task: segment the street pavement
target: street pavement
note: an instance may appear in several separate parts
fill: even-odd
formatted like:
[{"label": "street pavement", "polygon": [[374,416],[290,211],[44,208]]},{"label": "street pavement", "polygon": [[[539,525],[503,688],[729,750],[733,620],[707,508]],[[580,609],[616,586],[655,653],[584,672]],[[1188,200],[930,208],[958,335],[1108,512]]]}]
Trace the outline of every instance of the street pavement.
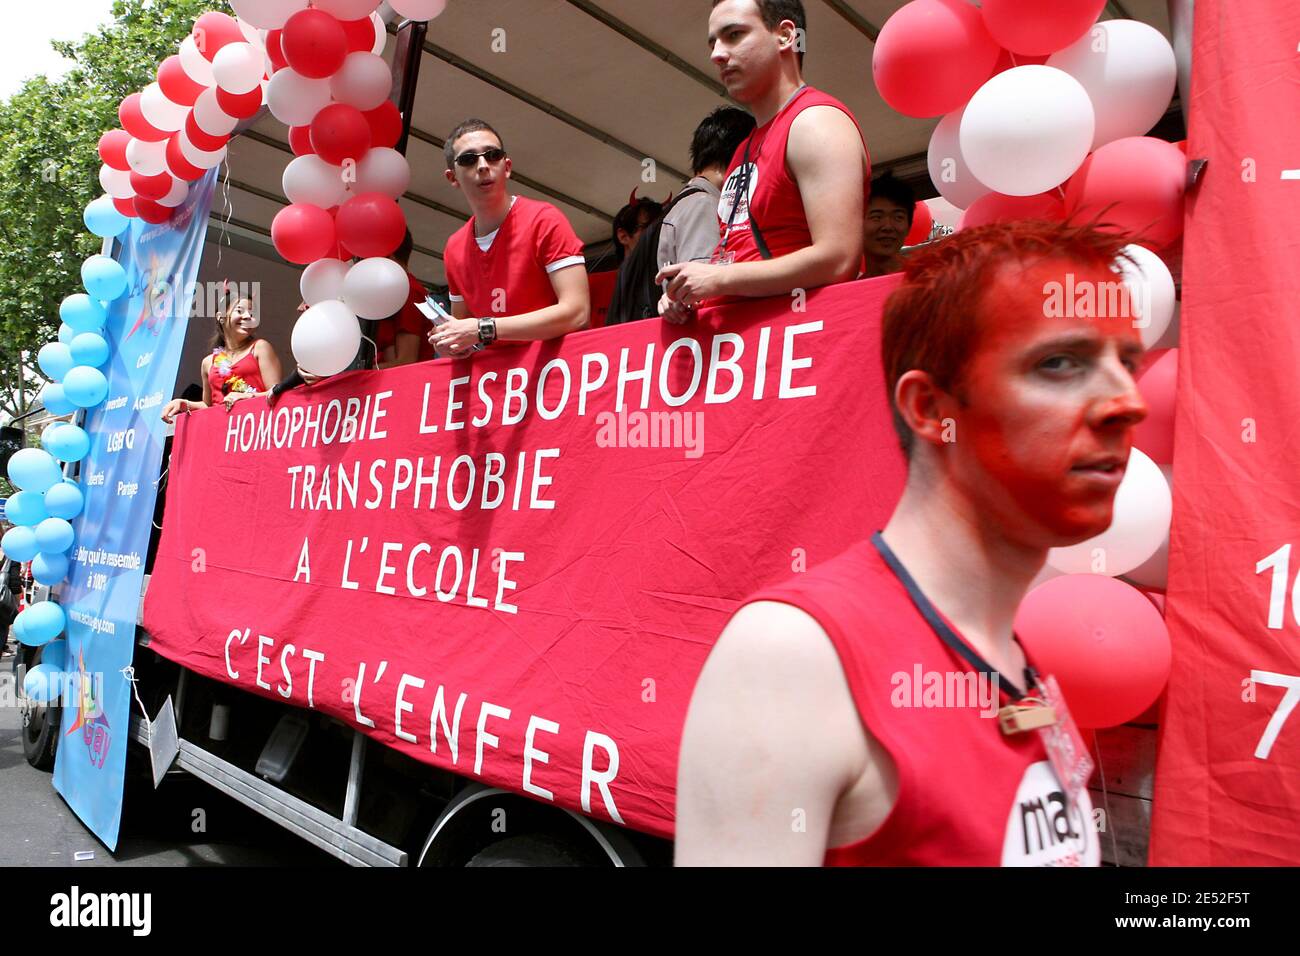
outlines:
[{"label": "street pavement", "polygon": [[[79,820],[53,787],[51,773],[35,770],[26,761],[22,750],[20,710],[6,703],[12,700],[13,662],[12,643],[0,659],[0,866],[153,866],[174,867],[235,865],[246,866],[340,866],[344,864],[185,772],[173,770],[154,791],[146,753],[136,744],[128,752],[123,818],[117,851],[111,853]],[[200,810],[205,832],[194,832],[195,810]],[[76,861],[75,855],[85,850],[94,854],[90,860]]]}]

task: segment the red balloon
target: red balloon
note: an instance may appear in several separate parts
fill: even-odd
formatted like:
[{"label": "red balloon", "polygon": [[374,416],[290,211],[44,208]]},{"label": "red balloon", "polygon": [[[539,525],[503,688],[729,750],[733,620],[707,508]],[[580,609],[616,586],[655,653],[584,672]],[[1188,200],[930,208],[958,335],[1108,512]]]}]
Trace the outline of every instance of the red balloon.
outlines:
[{"label": "red balloon", "polygon": [[904,246],[914,246],[925,242],[929,239],[934,223],[933,215],[927,203],[923,201],[917,201],[915,208],[912,226],[904,241]]},{"label": "red balloon", "polygon": [[374,22],[368,17],[362,19],[350,21],[340,21],[347,38],[349,52],[372,52],[377,38]]},{"label": "red balloon", "polygon": [[295,156],[303,156],[315,153],[310,140],[310,126],[289,127],[289,144]]},{"label": "red balloon", "polygon": [[883,99],[898,112],[919,118],[939,116],[960,109],[992,74],[1001,49],[985,29],[979,10],[964,0],[913,0],[891,15],[881,30],[872,56],[872,68],[876,86]]},{"label": "red balloon", "polygon": [[306,204],[290,204],[278,213],[272,223],[272,235],[274,246],[283,258],[294,264],[306,265],[331,255],[338,241],[334,221],[326,211],[318,207]]},{"label": "red balloon", "polygon": [[158,70],[157,77],[159,85],[167,99],[179,105],[192,106],[205,88],[202,84],[197,83],[186,74],[179,55],[172,55],[163,61]]},{"label": "red balloon", "polygon": [[119,116],[123,129],[132,136],[146,142],[159,142],[168,138],[170,134],[153,127],[144,117],[140,107],[141,94],[134,93],[123,100],[119,108]]},{"label": "red balloon", "polygon": [[294,14],[284,26],[281,38],[281,47],[288,64],[297,72],[307,77],[321,79],[329,77],[339,70],[349,51],[346,32],[338,20],[324,11],[309,8]]},{"label": "red balloon", "polygon": [[219,106],[228,116],[239,119],[250,119],[260,111],[263,101],[262,87],[258,86],[246,94],[232,94],[220,87],[216,88],[216,98]]},{"label": "red balloon", "polygon": [[1128,137],[1103,145],[1086,160],[1065,186],[1065,208],[1071,218],[1087,221],[1098,216],[1105,227],[1130,234],[1134,241],[1157,251],[1175,242],[1183,233],[1187,156],[1174,144],[1150,137]]},{"label": "red balloon", "polygon": [[985,0],[982,5],[983,19],[988,32],[1003,46],[1012,51],[1029,55],[1050,55],[1070,45],[1085,35],[1104,9],[1106,0],[1051,0],[1050,4],[1039,0]]},{"label": "red balloon", "polygon": [[990,193],[975,201],[963,214],[959,222],[958,231],[995,222],[1005,222],[1028,219],[1045,219],[1059,222],[1066,218],[1064,202],[1055,191],[1025,197],[1009,196],[997,193]]},{"label": "red balloon", "polygon": [[184,133],[178,132],[172,136],[167,145],[166,152],[166,160],[169,171],[177,178],[187,182],[192,182],[202,177],[206,171],[190,163],[185,157],[180,145],[180,138]]},{"label": "red balloon", "polygon": [[234,18],[219,12],[208,12],[199,17],[195,23],[192,32],[199,50],[208,61],[212,61],[218,51],[228,44],[247,41]]},{"label": "red balloon", "polygon": [[121,171],[130,171],[131,168],[126,158],[126,148],[132,137],[125,130],[115,129],[107,132],[99,139],[98,152],[103,162],[111,168]]},{"label": "red balloon", "polygon": [[209,152],[217,151],[227,144],[231,138],[229,134],[213,135],[208,133],[199,125],[193,112],[191,112],[186,120],[184,131],[186,137],[191,144],[201,150]]},{"label": "red balloon", "polygon": [[146,176],[134,171],[130,175],[130,183],[138,197],[142,197],[149,200],[158,200],[163,198],[170,192],[174,179],[169,173],[165,172],[155,176]]},{"label": "red balloon", "polygon": [[134,205],[138,216],[147,223],[158,225],[170,221],[174,209],[163,206],[153,200],[138,195],[134,200]]},{"label": "red balloon", "polygon": [[1179,349],[1169,349],[1156,356],[1137,377],[1137,384],[1148,408],[1147,418],[1134,429],[1133,443],[1157,463],[1166,465],[1173,463],[1175,405]]},{"label": "red balloon", "polygon": [[338,240],[360,258],[388,257],[402,242],[406,229],[406,218],[397,202],[382,193],[365,193],[343,203],[336,217]]},{"label": "red balloon", "polygon": [[385,102],[378,107],[363,114],[371,128],[371,145],[375,148],[394,148],[401,137],[403,126],[402,118],[398,107],[391,100]]},{"label": "red balloon", "polygon": [[371,130],[363,114],[353,106],[341,103],[334,103],[321,110],[310,124],[310,140],[314,151],[328,163],[341,166],[347,159],[358,163],[371,148]]},{"label": "red balloon", "polygon": [[134,205],[134,197],[125,199],[113,198],[112,200],[115,207],[120,213],[131,218],[138,218],[138,214]]},{"label": "red balloon", "polygon": [[335,244],[335,248],[330,257],[341,261],[348,262],[357,257],[349,250],[343,243],[339,242]]},{"label": "red balloon", "polygon": [[1039,673],[1055,675],[1071,713],[1082,728],[1106,728],[1130,721],[1156,701],[1168,680],[1171,658],[1170,637],[1160,612],[1140,591],[1121,581],[1101,575],[1077,574],[1052,578],[1030,592],[1021,603],[1013,625]]},{"label": "red balloon", "polygon": [[284,56],[281,40],[283,29],[276,29],[268,32],[266,39],[266,49],[273,66],[273,70],[277,71],[289,66]]}]

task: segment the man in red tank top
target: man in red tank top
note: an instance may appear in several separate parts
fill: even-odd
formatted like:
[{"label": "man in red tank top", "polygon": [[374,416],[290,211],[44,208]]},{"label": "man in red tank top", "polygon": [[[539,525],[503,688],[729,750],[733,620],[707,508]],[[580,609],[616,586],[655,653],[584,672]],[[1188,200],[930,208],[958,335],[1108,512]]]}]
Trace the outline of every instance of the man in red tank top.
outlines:
[{"label": "man in red tank top", "polygon": [[1054,282],[1113,289],[1111,265],[1127,240],[1060,223],[1020,222],[967,230],[909,259],[903,283],[886,304],[881,340],[885,381],[909,469],[906,490],[883,532],[780,586],[753,595],[728,623],[700,675],[686,720],[679,764],[676,847],[678,864],[923,865],[1097,865],[1100,850],[1085,786],[1065,785],[1050,760],[1051,729],[1007,733],[996,714],[1048,678],[1035,672],[1011,629],[1018,606],[1051,548],[1085,541],[1108,528],[1135,426],[1147,413],[1133,377],[1144,351],[1129,309],[1058,317],[1046,306]]},{"label": "man in red tank top", "polygon": [[722,237],[711,263],[688,262],[664,266],[656,280],[665,287],[659,314],[673,321],[684,321],[705,300],[783,295],[854,278],[861,263],[866,186],[870,178],[870,164],[862,134],[852,113],[842,102],[803,83],[802,65],[806,20],[801,0],[715,0],[708,27],[711,58],[729,95],[753,113],[758,127],[735,153],[719,207]]}]

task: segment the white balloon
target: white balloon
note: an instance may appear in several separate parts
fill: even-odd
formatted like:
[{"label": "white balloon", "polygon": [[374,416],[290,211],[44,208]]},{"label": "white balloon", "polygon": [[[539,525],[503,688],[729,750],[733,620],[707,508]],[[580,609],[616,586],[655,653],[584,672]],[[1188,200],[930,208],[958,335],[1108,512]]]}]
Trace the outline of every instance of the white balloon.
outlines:
[{"label": "white balloon", "polygon": [[941,195],[957,208],[964,210],[980,198],[992,191],[973,175],[961,154],[959,135],[964,108],[943,117],[933,132],[928,149],[928,167],[932,182]]},{"label": "white balloon", "polygon": [[207,151],[199,149],[190,142],[183,130],[179,134],[179,148],[185,159],[193,165],[201,169],[210,169],[219,165],[225,158],[228,152],[228,146],[222,146],[218,151]]},{"label": "white balloon", "polygon": [[174,132],[183,127],[190,111],[189,107],[177,104],[169,100],[157,83],[152,83],[142,91],[140,102],[141,111],[146,121],[159,130]]},{"label": "white balloon", "polygon": [[185,38],[180,45],[179,52],[183,71],[195,82],[203,86],[212,86],[216,82],[211,62],[205,58],[199,49],[194,36],[190,35]]},{"label": "white balloon", "polygon": [[1099,550],[1104,563],[1103,574],[1110,576],[1123,575],[1142,565],[1155,554],[1169,533],[1172,513],[1172,501],[1170,487],[1158,465],[1140,450],[1132,448],[1126,472],[1115,495],[1112,524],[1104,533],[1071,547],[1050,549],[1047,560],[1051,566],[1065,573],[1097,573],[1093,567]]},{"label": "white balloon", "polygon": [[356,166],[356,181],[349,186],[350,191],[356,195],[373,192],[382,193],[396,200],[406,193],[410,186],[412,174],[408,159],[392,148],[376,147],[369,150]]},{"label": "white balloon", "polygon": [[1176,87],[1177,69],[1175,54],[1168,40],[1152,26],[1135,20],[1108,20],[1097,23],[1083,38],[1048,58],[1047,66],[1062,70],[1078,80],[1091,98],[1096,116],[1096,127],[1092,143],[1093,150],[1120,138],[1145,135],[1158,123],[1168,109]]},{"label": "white balloon", "polygon": [[265,36],[267,31],[259,29],[242,18],[236,17],[237,24],[248,42],[256,48],[260,54],[265,54],[266,41]]},{"label": "white balloon", "polygon": [[351,364],[361,343],[361,331],[357,317],[345,304],[337,300],[327,300],[309,308],[296,322],[291,337],[291,350],[297,364],[303,370],[317,376],[337,375]]},{"label": "white balloon", "polygon": [[377,55],[381,55],[386,47],[388,36],[385,22],[378,12],[371,14],[371,18],[376,30],[376,40],[371,52]]},{"label": "white balloon", "polygon": [[265,71],[265,58],[261,51],[249,43],[231,43],[220,49],[216,54],[213,61],[213,72],[218,85],[227,92],[236,95],[242,95],[250,93],[260,85]]},{"label": "white balloon", "polygon": [[[1170,538],[1167,533],[1164,540],[1149,560],[1124,575],[1127,579],[1143,587],[1158,590],[1167,590],[1168,576],[1169,544]],[[1173,465],[1160,465],[1161,470],[1172,491],[1173,477]]]},{"label": "white balloon", "polygon": [[447,0],[389,0],[390,5],[398,15],[413,20],[428,20],[438,17],[445,9]]},{"label": "white balloon", "polygon": [[379,6],[379,0],[314,0],[313,6],[326,12],[343,21],[354,21],[366,17]]},{"label": "white balloon", "polygon": [[167,141],[153,142],[148,142],[132,138],[128,144],[126,150],[126,158],[128,163],[134,171],[146,176],[156,176],[167,170],[166,153]]},{"label": "white balloon", "polygon": [[342,67],[330,80],[331,92],[335,100],[352,106],[364,112],[377,108],[389,97],[392,87],[392,77],[391,68],[381,56],[364,52],[353,52],[346,58]]},{"label": "white balloon", "polygon": [[239,122],[237,118],[229,116],[220,106],[215,88],[209,88],[200,95],[193,108],[195,121],[201,130],[213,136],[219,136],[231,134]]},{"label": "white balloon", "polygon": [[344,281],[351,267],[350,264],[337,259],[327,258],[317,261],[307,266],[300,279],[300,291],[304,302],[310,307],[329,300],[342,300]]},{"label": "white balloon", "polygon": [[119,199],[130,199],[136,194],[130,182],[130,173],[112,168],[102,164],[99,176],[100,185],[109,196]]},{"label": "white balloon", "polygon": [[369,258],[356,263],[348,273],[343,285],[343,303],[361,318],[376,320],[389,318],[400,311],[410,295],[410,284],[405,270],[396,262],[387,258]]},{"label": "white balloon", "polygon": [[1172,322],[1177,301],[1175,283],[1170,270],[1158,255],[1139,245],[1129,245],[1122,251],[1128,255],[1117,260],[1116,266],[1129,290],[1131,307],[1134,317],[1134,327],[1138,328],[1145,348],[1151,349],[1162,338]]},{"label": "white balloon", "polygon": [[348,198],[341,167],[330,164],[317,155],[310,154],[294,158],[285,168],[282,179],[283,190],[290,202],[312,205],[325,209],[340,205]]},{"label": "white balloon", "polygon": [[972,97],[960,122],[960,150],[974,177],[994,191],[1013,196],[1036,195],[1059,186],[1076,171],[1088,155],[1096,126],[1092,102],[1080,82],[1062,71],[1042,65],[1028,65],[1007,70],[991,78]]},{"label": "white balloon", "polygon": [[245,21],[255,27],[268,30],[281,29],[292,15],[308,7],[310,0],[230,0],[230,5],[239,19]]},{"label": "white balloon", "polygon": [[160,205],[170,208],[174,208],[179,206],[188,198],[189,190],[189,186],[187,182],[173,177],[172,187],[167,195],[158,201]]},{"label": "white balloon", "polygon": [[268,107],[277,120],[289,126],[304,126],[309,124],[320,110],[329,104],[331,99],[330,84],[327,79],[315,79],[302,76],[289,66],[277,72],[270,82],[268,90]]}]

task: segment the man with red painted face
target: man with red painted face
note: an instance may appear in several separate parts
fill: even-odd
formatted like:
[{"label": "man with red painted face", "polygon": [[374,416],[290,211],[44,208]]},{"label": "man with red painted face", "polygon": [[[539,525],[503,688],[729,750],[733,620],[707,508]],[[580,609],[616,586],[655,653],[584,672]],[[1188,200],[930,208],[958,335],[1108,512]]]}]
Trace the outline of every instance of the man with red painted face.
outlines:
[{"label": "man with red painted face", "polygon": [[[1061,316],[1047,304],[1053,288],[1115,289],[1112,265],[1126,240],[1078,226],[1022,221],[967,230],[908,259],[902,284],[886,303],[882,337],[884,376],[909,471],[905,490],[884,531],[792,580],[752,596],[728,623],[701,672],[686,719],[679,765],[676,846],[678,864],[903,865],[1096,865],[1100,852],[1085,787],[1065,787],[1050,761],[1051,730],[1005,728],[999,714],[1051,682],[1038,672],[1011,629],[1017,608],[1051,548],[1080,543],[1107,529],[1135,427],[1147,414],[1133,377],[1144,350],[1130,314]],[[930,673],[953,688],[952,676],[988,679],[989,707],[930,694]],[[927,696],[904,685],[926,674]],[[1058,710],[1030,708],[1042,718]]]},{"label": "man with red painted face", "polygon": [[806,19],[801,0],[714,0],[709,22],[711,58],[730,97],[753,112],[757,127],[734,155],[718,209],[722,236],[711,262],[685,262],[663,267],[656,279],[665,289],[658,311],[670,321],[684,322],[704,300],[782,295],[855,278],[862,259],[866,185],[870,179],[870,164],[863,136],[851,111],[837,99],[804,83],[802,75]]}]

